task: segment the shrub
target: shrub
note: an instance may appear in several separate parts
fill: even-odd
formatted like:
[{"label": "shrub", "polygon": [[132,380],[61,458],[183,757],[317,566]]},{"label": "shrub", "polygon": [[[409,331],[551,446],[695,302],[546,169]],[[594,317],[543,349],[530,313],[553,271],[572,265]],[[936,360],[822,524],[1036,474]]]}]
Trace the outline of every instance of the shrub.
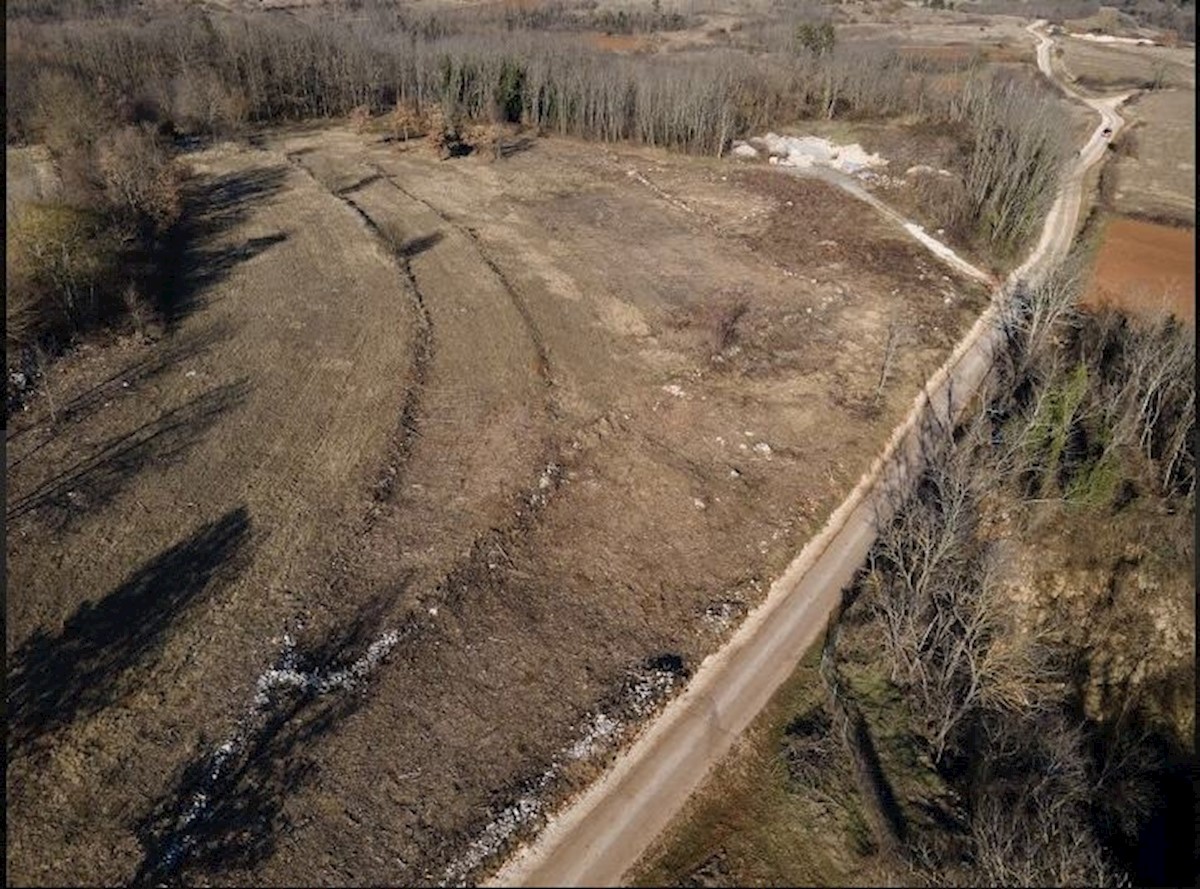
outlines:
[{"label": "shrub", "polygon": [[107,198],[114,209],[137,223],[147,221],[156,232],[164,230],[179,217],[181,210],[181,172],[176,163],[170,158],[161,142],[147,127],[125,126],[102,137],[98,149],[98,166],[102,175]]},{"label": "shrub", "polygon": [[426,134],[430,127],[425,115],[416,110],[410,103],[400,100],[396,104],[388,120],[388,125],[393,138],[406,142],[412,137]]},{"label": "shrub", "polygon": [[56,155],[64,155],[76,150],[90,148],[103,133],[112,126],[116,115],[96,91],[81,79],[59,71],[50,70],[38,75],[33,88],[34,106],[32,123],[33,135]]},{"label": "shrub", "polygon": [[358,133],[363,133],[369,125],[371,117],[370,110],[366,105],[359,105],[350,110],[349,121],[353,129]]},{"label": "shrub", "polygon": [[180,74],[171,81],[170,100],[172,121],[178,131],[185,134],[229,134],[237,131],[249,116],[249,107],[244,91],[239,85],[227,83],[212,67]]},{"label": "shrub", "polygon": [[6,281],[10,325],[7,342],[16,347],[29,345],[43,336],[60,337],[72,335],[93,323],[105,312],[119,268],[119,244],[102,213],[61,204],[29,204],[19,208],[11,215],[6,237],[7,252]]}]

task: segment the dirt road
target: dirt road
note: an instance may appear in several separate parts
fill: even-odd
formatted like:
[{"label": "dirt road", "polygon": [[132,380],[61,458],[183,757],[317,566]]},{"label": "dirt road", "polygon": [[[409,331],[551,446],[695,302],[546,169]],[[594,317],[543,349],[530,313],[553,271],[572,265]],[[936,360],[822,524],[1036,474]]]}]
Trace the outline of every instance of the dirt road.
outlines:
[{"label": "dirt road", "polygon": [[965,260],[947,245],[927,234],[921,226],[907,219],[895,209],[870,192],[851,176],[826,167],[815,165],[806,169],[783,167],[779,168],[793,175],[817,178],[834,185],[859,200],[874,208],[879,214],[899,227],[948,266],[961,274],[974,279],[990,287],[996,287],[997,281],[993,276]]},{"label": "dirt road", "polygon": [[[765,602],[749,617],[728,645],[703,663],[689,685],[601,779],[545,827],[535,842],[519,851],[487,884],[553,886],[616,885],[775,691],[821,632],[844,587],[861,564],[873,539],[876,520],[919,460],[920,428],[931,417],[957,413],[987,373],[997,332],[995,321],[999,303],[1013,283],[1039,278],[1064,257],[1074,239],[1085,172],[1103,156],[1109,127],[1115,133],[1123,123],[1116,110],[1125,97],[1085,100],[1063,88],[1070,95],[1096,109],[1102,120],[1067,175],[1045,222],[1039,243],[926,388],[930,400],[920,397],[906,420],[896,431],[883,454],[846,501],[773,586]],[[1056,83],[1050,64],[1051,41],[1038,22],[1028,28],[1038,41],[1038,67]]]}]

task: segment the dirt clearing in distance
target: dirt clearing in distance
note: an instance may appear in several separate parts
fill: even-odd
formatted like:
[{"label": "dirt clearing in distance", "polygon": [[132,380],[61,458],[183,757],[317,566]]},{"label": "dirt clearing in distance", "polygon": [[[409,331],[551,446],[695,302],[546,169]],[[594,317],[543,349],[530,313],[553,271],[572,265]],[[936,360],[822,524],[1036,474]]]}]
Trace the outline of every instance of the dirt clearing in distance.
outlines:
[{"label": "dirt clearing in distance", "polygon": [[1143,88],[1149,85],[1195,89],[1195,55],[1192,49],[1151,46],[1127,46],[1099,44],[1076,38],[1068,38],[1058,42],[1063,51],[1059,59],[1068,76],[1080,86],[1095,91],[1119,91],[1132,88]]},{"label": "dirt clearing in distance", "polygon": [[1117,217],[1108,220],[1104,227],[1099,251],[1084,302],[1089,306],[1112,305],[1135,315],[1150,315],[1168,311],[1189,325],[1195,325],[1195,230],[1162,225],[1135,219]]}]

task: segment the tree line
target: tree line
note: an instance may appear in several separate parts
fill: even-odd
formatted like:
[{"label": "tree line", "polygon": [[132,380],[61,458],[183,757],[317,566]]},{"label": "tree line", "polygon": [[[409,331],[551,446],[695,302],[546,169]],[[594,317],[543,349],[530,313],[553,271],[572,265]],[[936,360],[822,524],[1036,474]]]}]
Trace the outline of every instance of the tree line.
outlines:
[{"label": "tree line", "polygon": [[[160,229],[171,216],[166,156],[181,135],[232,135],[250,124],[394,113],[421,127],[510,122],[542,132],[607,142],[628,141],[698,154],[722,155],[734,139],[806,119],[915,117],[955,131],[967,157],[963,179],[940,203],[955,224],[1000,250],[1014,248],[1032,233],[1044,209],[1065,151],[1049,98],[1021,79],[996,76],[981,67],[937,75],[895,52],[837,43],[828,24],[802,31],[804,39],[786,52],[751,52],[741,49],[630,57],[599,51],[571,32],[525,28],[504,9],[473,19],[455,13],[423,15],[379,4],[348,4],[344,13],[314,22],[289,13],[223,14],[192,8],[170,15],[132,10],[121,0],[97,7],[46,0],[23,0],[7,8],[7,144],[42,143],[51,149],[64,182],[64,203],[111,219],[113,207],[124,207],[121,225],[145,233]],[[43,319],[15,327],[20,331],[67,336],[105,314],[98,304],[116,304],[115,296],[77,299],[78,287],[38,266],[51,251],[31,249],[24,287],[31,294],[20,317]],[[45,238],[66,237],[92,244],[95,215],[87,225],[33,226]],[[150,162],[117,174],[121,153]],[[571,18],[578,9],[550,6],[550,13]],[[88,283],[89,295],[113,289]],[[28,307],[62,305],[52,313]]]},{"label": "tree line", "polygon": [[1022,241],[1040,214],[1066,151],[1050,99],[1019,79],[995,76],[978,66],[958,74],[951,90],[899,53],[836,44],[829,25],[810,28],[799,51],[786,55],[726,50],[682,57],[623,57],[591,49],[570,35],[490,28],[452,34],[403,15],[334,20],[317,28],[293,16],[217,16],[193,10],[187,14],[138,22],[112,19],[49,24],[10,20],[7,94],[9,143],[38,139],[47,79],[69,77],[95,114],[165,126],[178,133],[230,133],[246,123],[341,116],[364,106],[372,115],[403,105],[417,109],[437,103],[446,121],[518,122],[543,131],[605,141],[627,140],[700,154],[722,155],[732,140],[772,126],[813,118],[883,118],[907,115],[956,127],[969,154],[964,189],[951,197],[958,223],[1004,249]]}]

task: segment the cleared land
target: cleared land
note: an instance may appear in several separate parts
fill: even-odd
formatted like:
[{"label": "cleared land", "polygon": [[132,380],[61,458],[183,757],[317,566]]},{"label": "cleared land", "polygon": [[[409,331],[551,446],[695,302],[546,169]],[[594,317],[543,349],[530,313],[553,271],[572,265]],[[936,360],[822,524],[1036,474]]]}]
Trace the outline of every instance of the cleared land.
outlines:
[{"label": "cleared land", "polygon": [[1191,90],[1169,90],[1142,95],[1130,107],[1130,116],[1135,122],[1134,128],[1124,136],[1111,172],[1114,181],[1105,189],[1112,208],[1118,212],[1193,227],[1195,216],[1195,93]]},{"label": "cleared land", "polygon": [[1059,60],[1067,75],[1077,86],[1101,92],[1151,86],[1195,89],[1194,49],[1151,46],[1107,45],[1076,38],[1064,38],[1057,43],[1062,49]]},{"label": "cleared land", "polygon": [[195,746],[243,707],[248,681],[273,659],[283,622],[328,600],[304,592],[362,521],[363,502],[395,430],[417,327],[413,306],[392,264],[355,216],[279,156],[224,148],[192,157],[200,178],[194,206],[194,239],[173,285],[175,333],[151,346],[135,342],[76,353],[54,369],[41,402],[12,422],[7,437],[7,626],[9,742],[8,796],[9,879],[31,883],[125,882],[141,856],[137,823],[160,799],[170,778]]},{"label": "cleared land", "polygon": [[1154,315],[1166,311],[1194,327],[1195,321],[1195,230],[1164,226],[1135,219],[1117,217],[1106,221],[1086,297],[1086,304],[1116,306],[1134,315]]},{"label": "cleared land", "polygon": [[[762,593],[871,461],[922,381],[982,306],[983,289],[961,282],[869,208],[822,183],[656,153],[540,140],[496,164],[473,158],[438,163],[429,153],[334,129],[265,134],[253,148],[219,145],[190,156],[198,171],[193,244],[181,257],[176,320],[162,341],[78,352],[55,368],[45,397],[17,416],[8,434],[10,738],[9,795],[10,879],[41,884],[156,875],[186,836],[185,880],[280,882],[433,882],[599,710],[619,713],[638,678],[695,666]],[[181,830],[212,747],[229,734],[288,631],[302,663],[346,665],[387,627],[403,638],[365,692],[309,699],[273,717],[228,770],[203,823]],[[546,793],[552,797],[584,782],[603,762],[579,761]]]}]

